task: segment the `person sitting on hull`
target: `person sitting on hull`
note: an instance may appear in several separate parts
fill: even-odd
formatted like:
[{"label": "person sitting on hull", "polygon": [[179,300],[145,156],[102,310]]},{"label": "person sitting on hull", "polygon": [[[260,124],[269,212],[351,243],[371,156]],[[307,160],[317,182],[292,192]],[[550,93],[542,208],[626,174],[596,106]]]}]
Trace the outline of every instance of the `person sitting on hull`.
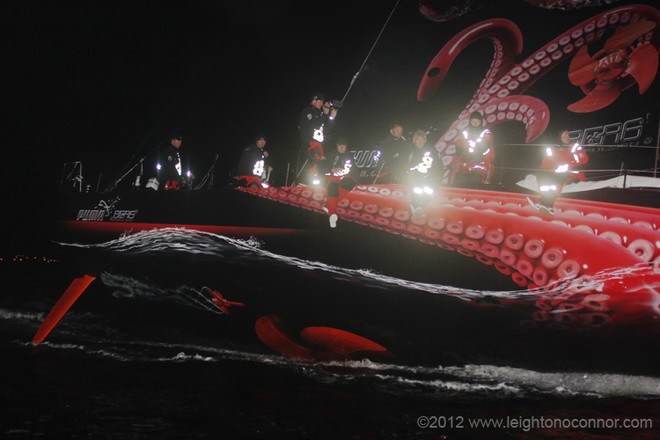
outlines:
[{"label": "person sitting on hull", "polygon": [[495,150],[493,146],[494,139],[490,130],[484,127],[484,122],[481,113],[477,112],[473,112],[470,116],[468,127],[459,133],[455,139],[456,149],[456,153],[451,163],[450,175],[448,180],[450,184],[456,184],[469,182],[474,180],[473,176],[477,176],[481,184],[489,184],[494,170],[493,161],[495,158]]},{"label": "person sitting on hull", "polygon": [[257,134],[253,143],[244,148],[239,161],[235,178],[238,182],[238,186],[251,187],[267,186],[273,168],[270,164],[269,157],[269,153],[265,148],[267,141],[266,135],[262,134]]},{"label": "person sitting on hull", "polygon": [[560,137],[561,145],[550,146],[545,149],[543,159],[540,165],[541,171],[536,178],[539,186],[541,210],[553,214],[554,203],[563,190],[564,186],[573,181],[582,181],[586,180],[584,173],[574,169],[577,167],[586,164],[589,159],[587,152],[578,142],[571,142],[569,130],[564,129],[560,131]]},{"label": "person sitting on hull", "polygon": [[319,165],[322,169],[325,176],[326,186],[326,203],[325,210],[328,215],[330,228],[335,228],[337,224],[338,216],[336,212],[337,204],[340,198],[343,197],[357,185],[359,180],[358,173],[358,169],[354,155],[348,151],[348,140],[344,137],[338,137],[336,143],[336,147],[335,151],[329,154]]},{"label": "person sitting on hull", "polygon": [[432,200],[435,190],[440,186],[444,172],[444,167],[437,150],[433,147],[427,144],[427,133],[423,130],[417,130],[413,135],[413,145],[408,155],[407,162],[408,166],[407,177],[407,181],[410,193],[410,208],[413,216],[417,218],[422,217],[424,207]]}]

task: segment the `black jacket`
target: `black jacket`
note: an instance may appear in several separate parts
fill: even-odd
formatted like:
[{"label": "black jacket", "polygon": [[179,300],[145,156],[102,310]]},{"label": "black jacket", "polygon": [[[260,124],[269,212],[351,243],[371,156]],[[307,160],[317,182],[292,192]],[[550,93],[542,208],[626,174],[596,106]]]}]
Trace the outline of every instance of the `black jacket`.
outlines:
[{"label": "black jacket", "polygon": [[[160,164],[161,168],[158,173],[158,177],[160,181],[175,180],[181,180],[183,172],[183,162],[180,149],[174,148],[171,144],[162,149],[158,157],[158,163]],[[179,168],[177,171],[177,164]]]},{"label": "black jacket", "polygon": [[332,168],[339,168],[343,170],[336,174],[342,176],[349,175],[356,178],[359,172],[354,155],[350,151],[342,154],[335,150],[334,152],[327,154],[325,159],[321,162],[320,167],[324,175],[325,174],[332,175]]},{"label": "black jacket", "polygon": [[314,106],[309,105],[302,110],[299,120],[298,128],[302,148],[306,149],[311,141],[316,140],[313,138],[314,130],[319,129],[322,125],[323,127],[324,138],[327,138],[329,132],[333,121],[329,118],[329,114],[324,114],[322,110],[317,110]]},{"label": "black jacket", "polygon": [[263,171],[268,167],[268,161],[264,154],[266,150],[263,150],[254,144],[249,144],[243,151],[238,165],[237,172],[237,176],[245,176],[245,175],[261,177],[263,176]]},{"label": "black jacket", "polygon": [[417,148],[413,146],[408,150],[408,154],[406,159],[408,179],[411,184],[422,179],[435,185],[440,185],[444,171],[444,166],[442,160],[439,156],[438,151],[433,147],[428,145],[422,148]]},{"label": "black jacket", "polygon": [[406,167],[407,163],[408,155],[410,151],[410,145],[404,137],[397,138],[389,134],[382,140],[381,140],[378,146],[380,152],[378,168],[382,166],[382,169],[388,171],[391,181],[397,181],[407,173]]}]

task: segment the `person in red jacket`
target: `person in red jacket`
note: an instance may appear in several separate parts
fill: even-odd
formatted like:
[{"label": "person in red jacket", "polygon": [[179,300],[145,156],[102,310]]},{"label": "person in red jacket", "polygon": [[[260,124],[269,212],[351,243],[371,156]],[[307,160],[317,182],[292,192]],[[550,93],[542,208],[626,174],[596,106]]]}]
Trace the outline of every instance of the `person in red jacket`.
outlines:
[{"label": "person in red jacket", "polygon": [[483,116],[478,112],[473,112],[470,116],[468,127],[459,133],[455,140],[456,148],[456,153],[451,164],[451,170],[448,183],[453,185],[460,173],[461,180],[464,179],[469,175],[478,175],[482,184],[489,184],[494,170],[493,161],[495,157],[495,151],[493,145],[493,136],[490,130],[483,127]]},{"label": "person in red jacket", "polygon": [[561,193],[565,185],[574,181],[584,181],[585,177],[583,172],[575,170],[576,167],[586,164],[589,159],[587,152],[578,142],[571,142],[569,131],[564,129],[560,135],[561,145],[550,146],[545,149],[544,157],[540,165],[542,171],[537,178],[541,195],[540,203],[551,211],[556,199]]}]

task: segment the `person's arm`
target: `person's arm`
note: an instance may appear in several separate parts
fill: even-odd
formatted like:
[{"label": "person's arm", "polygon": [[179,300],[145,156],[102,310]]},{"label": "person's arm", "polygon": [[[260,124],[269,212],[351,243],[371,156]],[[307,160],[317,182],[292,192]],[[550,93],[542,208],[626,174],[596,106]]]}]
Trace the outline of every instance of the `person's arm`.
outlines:
[{"label": "person's arm", "polygon": [[[318,118],[313,112],[313,107],[306,107],[301,113],[298,127],[301,141],[306,143],[313,140],[313,133],[316,126],[318,122]],[[320,122],[318,125],[320,126]]]},{"label": "person's arm", "polygon": [[486,130],[486,133],[484,133],[483,141],[482,154],[484,161],[488,162],[492,162],[495,157],[494,138],[490,130]]},{"label": "person's arm", "polygon": [[314,128],[318,128],[323,124],[323,128],[324,136],[327,138],[334,125],[335,117],[336,119],[338,109],[333,107],[332,109],[326,108],[324,105],[322,114],[319,120],[318,127]]},{"label": "person's arm", "polygon": [[273,169],[270,158],[269,159],[270,155],[268,151],[264,149],[262,155],[263,153],[264,161],[264,167],[268,172],[269,175],[271,171],[272,172]]},{"label": "person's arm", "polygon": [[464,133],[460,130],[458,134],[454,139],[454,143],[456,147],[456,156],[461,158],[465,158],[468,153],[468,143]]},{"label": "person's arm", "polygon": [[255,162],[256,162],[257,158],[255,154],[251,145],[249,145],[243,149],[241,156],[237,169],[237,175],[252,175]]}]

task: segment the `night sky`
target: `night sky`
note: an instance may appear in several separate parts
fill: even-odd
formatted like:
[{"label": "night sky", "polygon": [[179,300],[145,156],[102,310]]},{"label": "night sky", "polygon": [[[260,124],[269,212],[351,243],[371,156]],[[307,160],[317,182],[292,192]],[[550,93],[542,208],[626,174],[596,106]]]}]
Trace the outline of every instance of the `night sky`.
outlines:
[{"label": "night sky", "polygon": [[[8,38],[13,42],[6,57],[9,76],[10,126],[15,129],[9,146],[11,153],[41,158],[59,173],[58,162],[83,160],[86,178],[95,182],[99,171],[103,180],[112,178],[125,167],[159,147],[173,130],[182,134],[192,162],[201,174],[217,152],[220,166],[233,167],[242,149],[259,132],[267,133],[272,154],[297,148],[297,119],[312,92],[321,91],[333,98],[341,98],[369,51],[395,2],[326,2],[322,8],[311,2],[231,2],[101,2],[73,8],[39,1],[14,6],[15,12],[2,18],[11,29]],[[411,15],[423,25],[427,24],[416,11],[416,2],[399,6],[404,18]],[[371,72],[364,72],[348,99],[356,103]],[[409,86],[414,93],[414,81]]]},{"label": "night sky", "polygon": [[[143,1],[49,2],[27,1],[5,3],[1,16],[3,48],[3,101],[5,136],[2,149],[11,197],[28,205],[25,194],[50,197],[58,185],[63,162],[82,160],[87,184],[104,187],[143,157],[147,158],[175,131],[182,134],[194,173],[200,178],[219,155],[216,179],[222,179],[236,164],[241,151],[261,131],[270,138],[267,147],[276,160],[281,180],[287,161],[294,162],[298,144],[297,125],[299,114],[313,92],[320,91],[330,98],[341,99],[375,41],[397,1],[384,0],[307,2],[290,0],[227,2],[196,1],[178,2]],[[492,57],[480,55],[490,42],[477,42],[460,56],[442,87],[431,100],[421,103],[416,100],[417,87],[429,62],[447,40],[469,25],[485,18],[516,15],[525,42],[524,57],[569,27],[605,8],[584,7],[568,11],[540,9],[522,0],[496,1],[473,0],[471,12],[446,22],[434,22],[421,15],[418,0],[401,0],[365,67],[352,88],[337,121],[336,134],[347,135],[352,146],[374,144],[386,134],[390,123],[398,119],[409,129],[436,127],[442,131],[457,117],[479,83]],[[551,108],[557,99],[557,89],[551,89],[544,98]],[[598,1],[607,8],[634,2]],[[568,62],[555,73],[565,78]],[[583,95],[573,87],[574,101]]]}]

